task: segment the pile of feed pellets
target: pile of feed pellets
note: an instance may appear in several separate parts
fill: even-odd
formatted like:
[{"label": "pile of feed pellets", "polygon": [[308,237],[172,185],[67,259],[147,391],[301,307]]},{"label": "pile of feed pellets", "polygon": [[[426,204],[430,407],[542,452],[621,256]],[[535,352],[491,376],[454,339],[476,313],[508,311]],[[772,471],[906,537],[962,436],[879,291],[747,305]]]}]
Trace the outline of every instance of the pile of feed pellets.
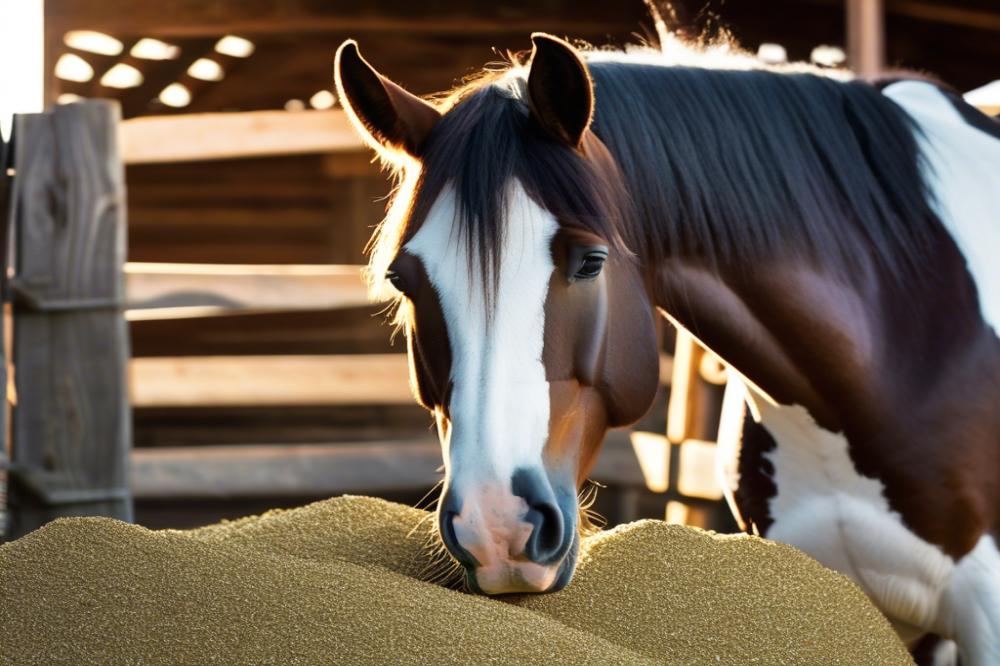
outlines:
[{"label": "pile of feed pellets", "polygon": [[485,598],[435,584],[442,564],[434,547],[429,513],[372,498],[343,497],[189,531],[156,531],[104,518],[63,518],[0,548],[0,664],[15,664],[584,664],[913,664],[889,624],[855,585],[790,547],[746,536],[722,536],[657,521],[642,521],[583,538],[578,572],[567,589],[554,594]]}]

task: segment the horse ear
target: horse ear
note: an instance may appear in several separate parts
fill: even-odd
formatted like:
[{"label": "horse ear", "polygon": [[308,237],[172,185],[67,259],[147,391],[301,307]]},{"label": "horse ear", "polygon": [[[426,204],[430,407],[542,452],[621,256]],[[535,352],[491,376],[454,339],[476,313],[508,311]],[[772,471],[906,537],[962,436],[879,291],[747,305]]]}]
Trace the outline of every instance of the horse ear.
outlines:
[{"label": "horse ear", "polygon": [[552,136],[576,148],[580,146],[583,136],[591,121],[594,103],[592,82],[587,67],[575,49],[565,41],[544,33],[534,33],[532,37],[533,49],[527,85],[531,110],[534,117]]},{"label": "horse ear", "polygon": [[359,130],[373,142],[377,150],[387,147],[403,150],[414,157],[420,157],[425,141],[441,116],[440,112],[432,105],[407,91],[379,73],[362,57],[354,40],[347,40],[338,49],[335,61],[335,80],[338,93],[344,107]]}]

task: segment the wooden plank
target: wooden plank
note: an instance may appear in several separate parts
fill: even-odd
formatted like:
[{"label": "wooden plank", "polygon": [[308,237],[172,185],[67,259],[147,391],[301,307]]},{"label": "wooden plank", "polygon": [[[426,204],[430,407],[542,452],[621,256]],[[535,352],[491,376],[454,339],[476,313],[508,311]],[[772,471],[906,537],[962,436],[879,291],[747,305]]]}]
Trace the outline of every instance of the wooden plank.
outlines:
[{"label": "wooden plank", "polygon": [[13,414],[13,462],[16,481],[12,486],[11,504],[14,509],[14,535],[23,534],[56,517],[67,515],[105,515],[127,520],[132,516],[127,480],[130,421],[125,378],[128,343],[126,325],[120,311],[124,292],[122,272],[125,256],[125,195],[123,171],[117,144],[118,106],[113,102],[91,101],[56,108],[50,113],[16,117],[18,144],[13,197],[17,235],[16,274],[11,286],[15,301],[14,358],[18,401]]},{"label": "wooden plank", "polygon": [[987,31],[1000,31],[1000,12],[950,6],[946,3],[925,2],[913,0],[888,0],[888,11],[893,14],[911,17],[937,23],[947,23]]},{"label": "wooden plank", "polygon": [[130,364],[132,404],[138,407],[181,407],[200,406],[348,404],[411,404],[413,399],[409,386],[407,358],[401,354],[312,356],[308,355],[278,356],[153,358],[133,359]]},{"label": "wooden plank", "polygon": [[[336,404],[341,405],[412,405],[413,399],[409,386],[408,363],[405,354],[357,354],[353,355],[309,355],[133,358],[130,363],[131,402],[134,407],[259,406]],[[669,370],[669,364],[661,363],[661,370]]]},{"label": "wooden plank", "polygon": [[127,319],[136,320],[190,316],[212,316],[235,312],[260,312],[280,310],[315,310],[359,307],[371,304],[360,266],[346,265],[256,265],[129,263],[125,266]]},{"label": "wooden plank", "polygon": [[217,317],[135,320],[129,322],[133,357],[230,356],[251,355],[310,354],[317,355],[386,353],[405,351],[405,338],[399,335],[392,337],[393,329],[381,304],[359,308],[312,311],[308,310],[255,313],[236,312]]},{"label": "wooden plank", "polygon": [[[179,500],[248,497],[313,497],[352,493],[378,493],[429,488],[441,479],[442,454],[437,438],[426,436],[417,439],[333,444],[214,446],[137,449],[132,452],[132,487],[135,498],[142,500]],[[637,462],[628,445],[626,431],[612,431],[590,476],[604,484],[639,487],[643,482]]]},{"label": "wooden plank", "polygon": [[121,122],[121,143],[125,164],[195,161],[262,156],[353,151],[363,150],[365,146],[349,122],[344,111],[337,109],[320,111],[262,111],[139,117]]},{"label": "wooden plank", "polygon": [[87,27],[118,35],[137,34],[168,38],[182,36],[218,36],[229,33],[246,35],[285,33],[384,31],[410,35],[418,33],[491,34],[507,32],[522,32],[527,35],[533,30],[561,31],[567,34],[606,33],[614,26],[634,29],[641,14],[642,4],[622,6],[618,3],[587,2],[585,7],[566,1],[538,3],[531,0],[516,0],[493,4],[454,2],[424,3],[417,12],[413,3],[405,0],[384,0],[376,5],[337,0],[240,0],[171,0],[170,4],[150,0],[50,0],[46,4],[46,19],[56,33],[79,26],[71,24],[73,20],[87,22]]},{"label": "wooden plank", "polygon": [[132,489],[137,499],[183,499],[225,497],[310,497],[348,493],[373,493],[431,487],[442,477],[437,471],[441,464],[440,448],[435,440],[425,439],[413,441],[370,442],[349,444],[219,446],[136,449],[132,455]]}]

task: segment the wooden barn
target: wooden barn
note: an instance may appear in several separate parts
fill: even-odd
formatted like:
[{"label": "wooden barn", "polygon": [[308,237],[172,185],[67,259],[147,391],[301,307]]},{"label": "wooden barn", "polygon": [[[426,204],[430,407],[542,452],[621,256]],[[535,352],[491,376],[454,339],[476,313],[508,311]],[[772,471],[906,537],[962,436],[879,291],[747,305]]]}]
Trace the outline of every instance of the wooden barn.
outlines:
[{"label": "wooden barn", "polygon": [[[426,2],[419,5],[391,0],[358,4],[332,0],[44,0],[44,114],[18,116],[4,149],[7,282],[8,383],[6,536],[18,536],[59,515],[111,514],[152,527],[184,527],[346,493],[377,495],[415,504],[441,477],[439,448],[430,417],[413,402],[407,383],[405,343],[393,341],[380,304],[369,303],[361,276],[365,243],[382,216],[390,184],[352,130],[332,91],[332,55],[344,38],[356,38],[379,69],[420,95],[445,89],[485,64],[530,47],[529,33],[541,30],[598,44],[623,45],[653,33],[643,1]],[[762,57],[852,65],[867,74],[897,67],[923,69],[966,91],[991,81],[1000,57],[1000,11],[991,0],[748,0],[728,3],[677,2],[669,19],[692,36],[725,28]],[[633,432],[612,433],[593,476],[603,487],[595,508],[612,522],[665,515],[672,520],[725,530],[735,528],[714,478],[713,461],[725,370],[688,338],[667,332],[661,363],[662,396]]]}]

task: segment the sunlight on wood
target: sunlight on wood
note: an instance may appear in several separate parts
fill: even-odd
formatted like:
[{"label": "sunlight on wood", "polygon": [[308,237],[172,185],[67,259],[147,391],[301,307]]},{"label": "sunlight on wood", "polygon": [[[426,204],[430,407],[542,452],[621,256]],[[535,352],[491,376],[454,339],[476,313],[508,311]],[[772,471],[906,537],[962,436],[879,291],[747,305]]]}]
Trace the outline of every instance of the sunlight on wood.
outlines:
[{"label": "sunlight on wood", "polygon": [[170,84],[160,92],[158,97],[161,103],[174,108],[182,108],[189,105],[192,98],[190,90],[182,84],[176,82]]},{"label": "sunlight on wood", "polygon": [[720,358],[710,351],[707,351],[701,355],[699,366],[699,374],[703,380],[711,384],[720,386],[725,384],[727,379],[727,368]]},{"label": "sunlight on wood", "polygon": [[734,375],[730,375],[723,396],[717,440],[717,481],[723,492],[731,513],[735,517],[741,528],[746,529],[738,509],[733,491],[739,480],[738,462],[744,421],[746,413],[746,388],[742,381]]},{"label": "sunlight on wood", "polygon": [[169,60],[176,59],[180,54],[180,48],[157,39],[145,37],[139,40],[130,50],[130,55],[136,58],[148,60]]},{"label": "sunlight on wood", "polygon": [[647,488],[653,492],[664,492],[669,488],[670,442],[662,435],[655,433],[634,431],[629,434],[632,446],[639,463]]},{"label": "sunlight on wood", "polygon": [[413,404],[414,400],[409,386],[407,357],[403,354],[366,354],[362,355],[316,355],[134,358],[130,364],[132,406],[188,407],[199,406]]},{"label": "sunlight on wood", "polygon": [[140,86],[143,82],[144,78],[141,72],[133,66],[123,63],[117,63],[106,72],[100,79],[100,84],[106,87],[118,89],[126,89]]},{"label": "sunlight on wood", "polygon": [[286,111],[263,111],[138,117],[123,121],[120,126],[120,143],[125,164],[210,160],[244,157],[361,151],[365,146],[352,127],[343,109],[331,109],[323,111],[313,110],[290,113]]},{"label": "sunlight on wood", "polygon": [[225,72],[219,63],[209,58],[199,58],[188,67],[187,71],[188,75],[194,78],[205,81],[214,82],[220,81],[225,77]]},{"label": "sunlight on wood", "polygon": [[158,263],[130,262],[125,265],[127,320],[137,320],[204,316],[282,310],[315,310],[363,307],[371,304],[360,265],[254,265]]},{"label": "sunlight on wood", "polygon": [[100,32],[89,30],[76,30],[65,33],[63,39],[65,45],[74,49],[107,56],[117,56],[123,51],[123,43],[110,35]]},{"label": "sunlight on wood", "polygon": [[717,479],[716,470],[716,445],[712,442],[696,440],[687,440],[681,444],[679,454],[678,490],[682,495],[705,499],[722,499],[723,493]]},{"label": "sunlight on wood", "polygon": [[216,52],[225,55],[236,58],[246,58],[253,54],[255,47],[254,43],[247,39],[232,35],[226,35],[219,40],[214,47]]},{"label": "sunlight on wood", "polygon": [[666,506],[665,515],[665,522],[669,524],[674,524],[683,525],[687,524],[689,513],[689,507],[681,502],[673,501],[669,501]]},{"label": "sunlight on wood", "polygon": [[676,335],[676,343],[673,359],[671,389],[669,399],[667,417],[667,437],[671,442],[678,443],[685,439],[688,431],[689,409],[688,400],[694,378],[695,343],[693,337],[685,330],[678,328]]},{"label": "sunlight on wood", "polygon": [[55,76],[60,79],[75,82],[86,82],[92,79],[94,75],[94,69],[89,63],[79,56],[75,54],[65,53],[57,61],[55,67]]}]

